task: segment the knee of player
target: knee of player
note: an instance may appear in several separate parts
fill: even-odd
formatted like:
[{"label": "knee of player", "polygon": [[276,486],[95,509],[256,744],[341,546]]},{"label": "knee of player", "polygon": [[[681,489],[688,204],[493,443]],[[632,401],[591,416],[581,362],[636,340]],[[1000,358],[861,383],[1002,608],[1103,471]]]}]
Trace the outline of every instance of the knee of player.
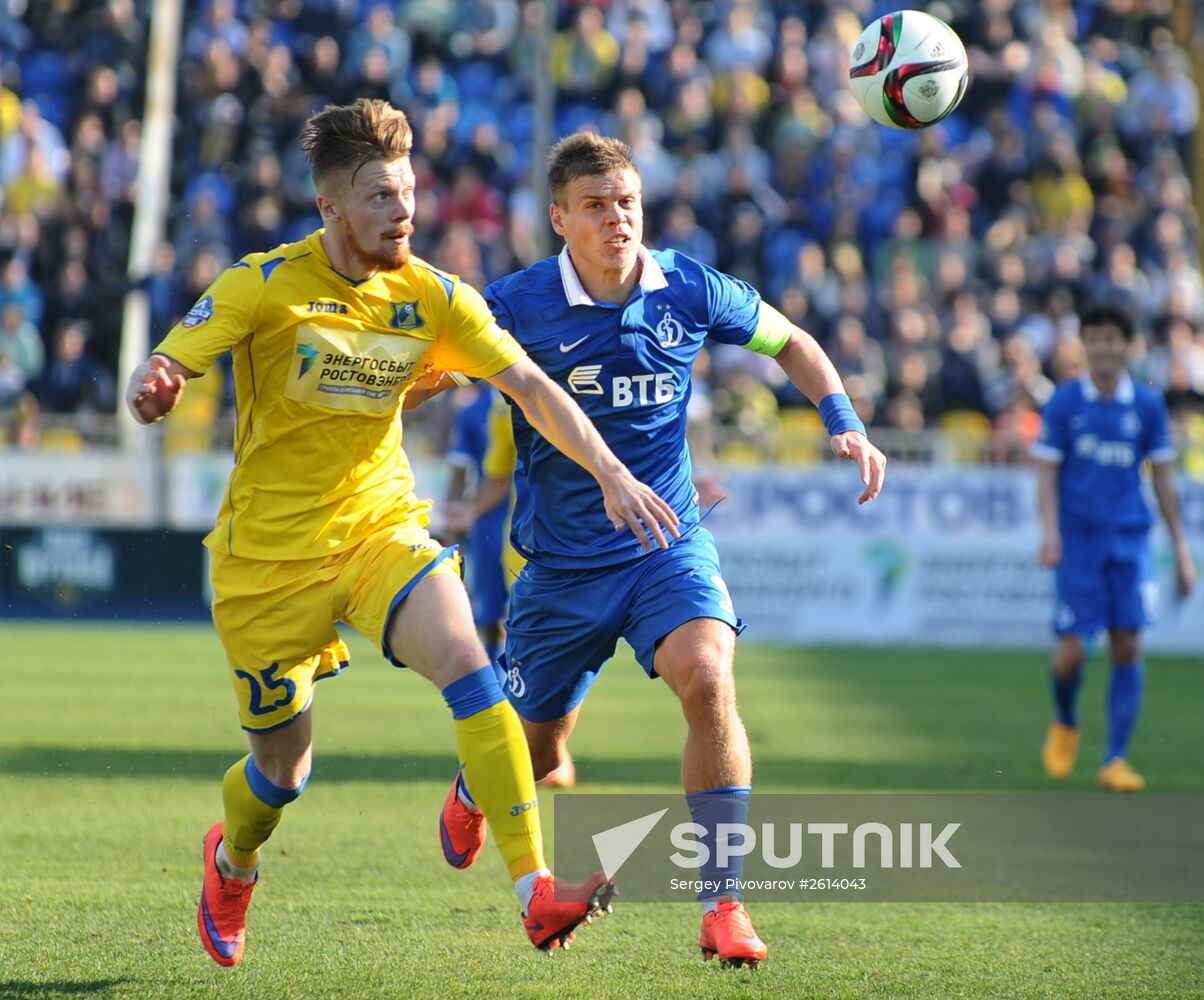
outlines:
[{"label": "knee of player", "polygon": [[696,660],[678,673],[677,692],[686,716],[696,711],[711,713],[735,707],[735,684],[730,661],[717,657],[704,657]]},{"label": "knee of player", "polygon": [[1082,639],[1077,636],[1067,636],[1058,641],[1052,660],[1052,666],[1055,673],[1059,678],[1068,679],[1082,669],[1088,657],[1088,650]]},{"label": "knee of player", "polygon": [[1113,662],[1124,664],[1134,662],[1141,658],[1140,635],[1136,630],[1114,630],[1110,637],[1110,650]]}]

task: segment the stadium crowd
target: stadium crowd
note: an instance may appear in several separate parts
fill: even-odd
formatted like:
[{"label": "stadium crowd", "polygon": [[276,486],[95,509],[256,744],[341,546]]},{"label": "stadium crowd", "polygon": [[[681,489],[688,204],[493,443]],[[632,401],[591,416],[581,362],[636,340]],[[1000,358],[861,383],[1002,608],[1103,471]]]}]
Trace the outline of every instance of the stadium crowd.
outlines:
[{"label": "stadium crowd", "polygon": [[[1199,99],[1186,54],[1175,38],[1172,0],[947,0],[922,6],[952,23],[970,50],[971,84],[960,109],[937,127],[911,134],[871,123],[846,86],[848,52],[864,24],[896,3],[644,0],[560,3],[546,67],[530,57],[546,5],[539,0],[189,0],[181,40],[169,232],[144,283],[156,337],[168,329],[222,269],[243,254],[302,236],[316,224],[308,169],[294,142],[301,122],[317,107],[362,96],[383,96],[408,111],[416,127],[417,253],[479,287],[535,258],[547,208],[529,186],[536,77],[547,72],[556,87],[554,135],[587,126],[626,139],[644,178],[647,243],[678,248],[750,282],[826,346],[867,425],[911,431],[934,427],[985,435],[998,462],[1025,456],[1052,385],[1082,366],[1075,307],[1092,298],[1131,309],[1141,332],[1130,359],[1136,373],[1165,392],[1181,433],[1198,433],[1204,412],[1204,286],[1191,181]],[[111,413],[141,136],[150,4],[133,0],[60,0],[52,5],[0,0],[0,410],[10,446],[35,445],[37,414]],[[718,346],[695,371],[695,401],[703,449],[770,457],[781,425],[806,426],[809,405],[766,358]],[[217,401],[212,418],[222,427],[229,398]]]}]

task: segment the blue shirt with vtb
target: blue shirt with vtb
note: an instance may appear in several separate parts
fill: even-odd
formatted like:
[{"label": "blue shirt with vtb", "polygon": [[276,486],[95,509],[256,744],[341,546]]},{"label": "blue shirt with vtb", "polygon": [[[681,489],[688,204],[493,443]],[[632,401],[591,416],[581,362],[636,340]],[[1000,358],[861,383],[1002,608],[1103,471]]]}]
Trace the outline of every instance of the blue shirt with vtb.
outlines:
[{"label": "blue shirt with vtb", "polygon": [[1126,374],[1122,376],[1114,396],[1105,399],[1088,376],[1061,383],[1045,406],[1040,437],[1031,450],[1036,458],[1061,464],[1058,481],[1059,513],[1062,531],[1147,530],[1153,521],[1143,489],[1139,466],[1147,458],[1154,462],[1172,461],[1176,453],[1170,437],[1166,405],[1160,393],[1136,383]]},{"label": "blue shirt with vtb", "polygon": [[[761,298],[751,286],[673,250],[641,250],[642,268],[640,282],[626,301],[618,305],[596,302],[584,291],[566,250],[489,285],[484,295],[500,326],[510,331],[540,368],[571,395],[632,474],[657,492],[679,516],[683,533],[700,520],[685,432],[692,366],[707,337],[726,344],[747,345],[757,332]],[[512,409],[518,460],[515,481],[525,481],[513,512],[511,541],[527,559],[555,568],[581,568],[613,565],[645,554],[630,530],[615,531],[605,512],[599,488],[592,476],[536,433],[518,408]]]}]

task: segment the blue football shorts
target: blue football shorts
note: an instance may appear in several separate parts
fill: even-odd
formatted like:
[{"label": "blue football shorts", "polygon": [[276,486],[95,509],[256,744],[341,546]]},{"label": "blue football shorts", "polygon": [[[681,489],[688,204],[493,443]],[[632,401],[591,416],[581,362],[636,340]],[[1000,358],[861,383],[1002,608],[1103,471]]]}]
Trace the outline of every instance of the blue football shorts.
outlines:
[{"label": "blue football shorts", "polygon": [[1062,538],[1062,559],[1056,570],[1056,602],[1053,628],[1057,635],[1091,635],[1102,629],[1140,629],[1153,623],[1157,601],[1157,587],[1153,572],[1148,533],[1143,530],[1116,532],[1065,532]]},{"label": "blue football shorts", "polygon": [[504,690],[519,715],[532,722],[548,722],[566,715],[581,702],[607,660],[613,656],[619,638],[626,639],[649,678],[655,678],[653,663],[658,642],[680,625],[697,618],[715,618],[728,624],[739,634],[745,624],[735,615],[710,532],[699,526],[664,550],[658,549],[635,560],[612,566],[579,570],[552,569],[528,563],[512,586],[506,644],[501,666],[505,674]]},{"label": "blue football shorts", "polygon": [[475,621],[480,627],[500,623],[505,615],[507,596],[507,583],[504,576],[502,553],[507,522],[508,504],[503,502],[474,523],[467,541],[467,582]]}]

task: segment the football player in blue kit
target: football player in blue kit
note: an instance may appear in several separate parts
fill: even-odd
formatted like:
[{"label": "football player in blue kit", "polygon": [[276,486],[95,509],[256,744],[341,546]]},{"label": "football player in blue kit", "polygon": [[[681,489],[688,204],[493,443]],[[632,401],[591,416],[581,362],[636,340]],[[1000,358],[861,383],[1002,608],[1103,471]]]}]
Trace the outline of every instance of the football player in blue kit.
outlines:
[{"label": "football player in blue kit", "polygon": [[[572,395],[619,457],[673,507],[681,535],[659,553],[647,555],[595,508],[596,484],[559,455],[516,409],[511,409],[518,457],[516,478],[525,484],[514,509],[511,539],[528,564],[513,585],[504,659],[507,693],[525,728],[537,780],[560,766],[584,697],[622,636],[650,678],[660,677],[679,699],[688,729],[683,757],[683,783],[692,815],[713,836],[717,823],[746,821],[751,780],[750,746],[736,706],[733,670],[734,639],[743,628],[724,583],[713,539],[702,522],[685,435],[691,366],[707,338],[769,355],[821,411],[836,455],[856,463],[864,489],[858,502],[873,500],[883,487],[886,458],[868,439],[830,360],[815,340],[766,303],[751,286],[673,250],[645,248],[640,176],[623,142],[581,132],[556,143],[548,157],[551,225],[566,242],[563,251],[489,285],[485,297],[501,327],[512,333],[536,363]],[[741,903],[739,861],[719,868],[712,862],[699,876],[726,888],[703,898],[702,953],[727,965],[756,965],[768,954]],[[451,863],[477,851],[485,836],[484,816],[472,806],[472,791],[460,778],[441,815],[441,841],[452,848]]]},{"label": "football player in blue kit", "polygon": [[1076,764],[1080,733],[1076,702],[1091,639],[1103,628],[1109,631],[1112,670],[1108,698],[1108,739],[1098,781],[1103,790],[1140,792],[1146,781],[1125,759],[1145,686],[1139,630],[1151,622],[1157,596],[1150,554],[1151,513],[1143,493],[1141,465],[1150,460],[1153,489],[1173,546],[1178,593],[1186,597],[1195,586],[1196,572],[1182,521],[1173,475],[1174,448],[1169,434],[1167,408],[1161,394],[1132,380],[1124,365],[1132,332],[1131,319],[1121,310],[1104,304],[1085,306],[1079,322],[1089,370],[1081,378],[1061,383],[1044,408],[1041,435],[1031,451],[1038,460],[1038,504],[1042,528],[1039,562],[1056,570],[1055,647],[1050,668],[1055,717],[1047,732],[1042,755],[1046,772],[1055,779],[1067,778]]}]

